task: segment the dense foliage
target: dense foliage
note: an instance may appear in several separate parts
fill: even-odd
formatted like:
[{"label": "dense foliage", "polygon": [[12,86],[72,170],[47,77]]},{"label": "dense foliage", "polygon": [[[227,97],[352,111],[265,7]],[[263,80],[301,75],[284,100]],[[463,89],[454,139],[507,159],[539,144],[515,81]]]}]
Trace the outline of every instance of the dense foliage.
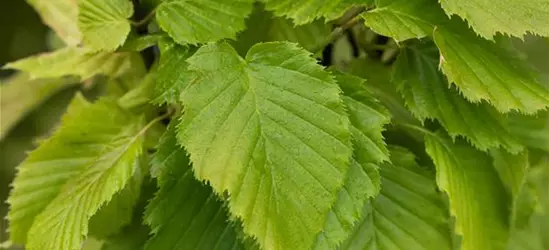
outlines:
[{"label": "dense foliage", "polygon": [[69,85],[79,82],[83,89],[102,84],[107,85],[97,100],[76,93],[54,132],[37,146],[20,165],[7,202],[10,240],[2,246],[23,245],[29,250],[116,249],[228,249],[305,250],[313,249],[502,250],[549,250],[549,74],[539,71],[549,60],[533,61],[528,43],[537,43],[538,51],[549,51],[549,0],[194,0],[26,0],[57,35],[58,45],[55,50],[9,63],[3,67],[19,71],[2,86],[1,139],[28,110]]}]

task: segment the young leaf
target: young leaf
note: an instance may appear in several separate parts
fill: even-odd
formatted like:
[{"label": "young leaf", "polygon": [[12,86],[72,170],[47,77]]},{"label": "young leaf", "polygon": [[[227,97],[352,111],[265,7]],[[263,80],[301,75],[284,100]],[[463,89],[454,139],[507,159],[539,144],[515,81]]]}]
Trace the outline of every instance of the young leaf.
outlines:
[{"label": "young leaf", "polygon": [[421,38],[431,35],[436,23],[445,21],[447,18],[439,8],[436,1],[430,0],[375,0],[376,8],[362,15],[367,26],[378,33],[386,35],[393,38],[398,41],[401,41],[414,38]]},{"label": "young leaf", "polygon": [[44,23],[54,30],[58,37],[62,39],[68,46],[75,46],[79,44],[81,40],[81,34],[78,28],[76,20],[77,20],[78,10],[77,2],[73,0],[27,0],[28,3],[37,11]]},{"label": "young leaf", "polygon": [[78,3],[79,10],[78,15],[78,26],[83,36],[84,45],[89,48],[95,51],[113,51],[122,45],[125,41],[130,31],[131,27],[128,20],[133,14],[133,3],[129,0],[79,0]]},{"label": "young leaf", "polygon": [[404,98],[409,109],[419,120],[437,119],[453,138],[459,135],[464,136],[480,149],[484,150],[501,146],[512,152],[519,152],[524,148],[510,131],[506,123],[506,118],[491,106],[486,103],[473,104],[464,99],[453,86],[450,86],[438,68],[438,51],[434,44],[424,42],[402,49],[396,62],[393,77],[393,81]]},{"label": "young leaf", "polygon": [[244,249],[237,236],[236,231],[228,220],[226,209],[209,187],[195,179],[185,150],[177,144],[175,126],[170,126],[160,141],[153,160],[155,171],[158,176],[160,189],[153,200],[148,204],[144,219],[152,228],[153,235],[147,243],[145,249],[176,249],[185,250],[204,249],[219,250]]},{"label": "young leaf", "polygon": [[[82,97],[77,96],[69,108],[68,112],[63,118],[62,126],[18,167],[19,172],[13,184],[14,188],[8,201],[11,207],[8,217],[11,224],[11,239],[15,242],[27,242],[28,249],[79,249],[83,238],[88,232],[88,219],[98,210],[101,205],[109,201],[113,195],[123,188],[135,171],[135,162],[142,149],[141,120],[120,109],[113,101],[104,100],[90,105]],[[32,237],[26,237],[27,231]]]},{"label": "young leaf", "polygon": [[450,202],[450,210],[456,221],[456,233],[462,236],[461,245],[461,250],[496,249],[504,249],[508,238],[508,198],[504,187],[492,165],[491,159],[484,153],[476,150],[461,140],[452,141],[442,135],[435,134],[426,136],[425,141],[427,152],[437,167],[437,185],[448,195]]},{"label": "young leaf", "polygon": [[189,60],[189,68],[200,77],[183,92],[183,103],[186,108],[179,127],[178,139],[190,152],[196,177],[208,181],[217,193],[229,193],[229,211],[236,217],[242,219],[245,233],[257,239],[264,249],[302,249],[311,247],[316,236],[323,228],[325,216],[335,201],[339,190],[343,186],[352,153],[350,142],[349,124],[340,97],[340,91],[331,75],[323,70],[307,52],[289,43],[275,42],[254,45],[248,52],[245,59],[239,57],[235,50],[225,43],[202,46]]},{"label": "young leaf", "polygon": [[130,63],[132,53],[110,53],[104,52],[90,53],[86,48],[68,47],[53,52],[41,54],[22,59],[18,61],[6,64],[4,68],[20,70],[29,73],[32,78],[49,78],[60,77],[68,75],[78,76],[83,80],[87,79],[97,74],[102,74],[110,76],[119,76],[126,68],[126,64]]},{"label": "young leaf", "polygon": [[384,161],[389,161],[389,154],[382,137],[383,127],[390,122],[388,112],[382,107],[377,102],[363,87],[364,82],[360,78],[340,73],[334,72],[337,81],[344,91],[343,99],[350,116],[354,153],[344,186],[339,192],[337,200],[331,211],[329,212],[322,232],[317,236],[314,249],[336,249],[341,242],[350,236],[354,225],[362,216],[364,204],[371,198],[378,194],[380,187],[378,164]]},{"label": "young leaf", "polygon": [[455,19],[445,28],[436,29],[434,33],[434,39],[440,51],[441,57],[441,67],[448,79],[459,87],[464,96],[473,101],[487,100],[501,112],[508,112],[512,110],[518,110],[530,114],[549,107],[549,89],[540,84],[530,68],[526,66],[523,62],[492,42],[480,38],[461,21]]},{"label": "young leaf", "polygon": [[[357,1],[347,0],[263,0],[266,9],[274,12],[275,16],[284,16],[288,18],[291,18],[296,25],[302,25],[308,23],[325,16],[332,17],[333,19],[334,11],[339,12],[343,9],[352,5]],[[372,0],[365,0],[360,2],[363,4],[369,4]]]},{"label": "young leaf", "polygon": [[134,207],[139,200],[141,193],[141,187],[145,173],[147,170],[148,161],[144,157],[140,157],[135,162],[135,171],[125,187],[121,191],[114,195],[110,201],[92,216],[89,222],[89,233],[95,237],[104,239],[115,235],[121,232],[124,227],[129,225],[132,221]]},{"label": "young leaf", "polygon": [[162,2],[157,8],[156,13],[156,17],[161,28],[165,31],[177,42],[181,44],[194,44],[212,42],[227,38],[235,38],[237,33],[241,31],[245,28],[245,18],[252,12],[253,0],[237,0],[227,1],[205,0],[173,0]]},{"label": "young leaf", "polygon": [[0,140],[5,137],[16,124],[27,114],[43,102],[56,93],[69,86],[75,84],[74,79],[42,79],[30,80],[27,74],[19,74],[0,82],[0,91],[1,95],[0,102],[0,112],[1,116],[0,123]]},{"label": "young leaf", "polygon": [[188,65],[186,61],[193,53],[188,48],[176,44],[172,44],[162,51],[159,64],[156,75],[157,75],[154,93],[154,98],[152,102],[159,105],[166,103],[176,103],[180,101],[180,94],[189,83],[196,77],[191,73],[185,70]]},{"label": "young leaf", "polygon": [[515,36],[520,37],[529,32],[545,36],[549,36],[549,3],[545,0],[500,0],[495,4],[490,0],[439,0],[442,6],[448,15],[456,14],[467,20],[470,26],[483,37],[490,39],[498,32]]},{"label": "young leaf", "polygon": [[367,203],[363,206],[364,214],[360,222],[355,225],[353,233],[338,249],[403,249],[416,250],[430,249],[437,250],[452,249],[452,240],[450,228],[450,220],[443,198],[437,191],[434,174],[430,173],[415,163],[415,156],[406,149],[394,147],[390,151],[392,164],[386,163],[380,169],[382,187],[379,195],[371,203]]}]

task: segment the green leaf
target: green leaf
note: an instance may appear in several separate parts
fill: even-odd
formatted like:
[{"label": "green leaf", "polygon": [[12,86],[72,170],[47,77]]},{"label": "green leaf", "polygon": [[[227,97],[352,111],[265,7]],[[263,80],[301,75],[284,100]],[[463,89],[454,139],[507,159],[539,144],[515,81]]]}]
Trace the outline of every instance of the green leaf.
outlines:
[{"label": "green leaf", "polygon": [[75,46],[79,44],[81,40],[81,34],[78,28],[76,20],[77,20],[78,10],[77,2],[73,0],[27,0],[26,2],[30,4],[37,12],[40,16],[43,22],[47,25],[69,46]]},{"label": "green leaf", "polygon": [[[266,9],[274,12],[275,16],[284,16],[288,18],[291,18],[296,25],[302,25],[308,23],[325,16],[334,18],[334,11],[341,12],[343,6],[347,7],[351,5],[356,1],[344,0],[263,0]],[[364,4],[372,1],[369,0],[364,0]]]},{"label": "green leaf", "polygon": [[389,161],[389,152],[385,145],[381,132],[384,130],[384,126],[390,122],[388,112],[363,88],[364,82],[360,78],[340,73],[334,72],[337,81],[344,91],[345,95],[343,99],[349,113],[351,122],[351,130],[353,138],[354,154],[344,186],[339,192],[337,200],[331,211],[328,213],[324,228],[317,236],[314,249],[336,249],[341,242],[350,236],[354,225],[362,216],[364,204],[371,198],[378,194],[380,187],[380,182],[378,170],[378,164],[384,161]]},{"label": "green leaf", "polygon": [[75,84],[75,81],[68,79],[42,79],[32,80],[25,74],[19,74],[0,82],[0,89],[1,96],[0,101],[0,112],[1,116],[0,123],[0,140],[4,138],[17,123],[29,113],[56,93],[69,86]]},{"label": "green leaf", "polygon": [[464,99],[453,86],[449,86],[446,79],[438,69],[438,52],[433,43],[422,42],[402,49],[396,62],[393,77],[393,81],[397,86],[398,91],[402,94],[410,111],[420,120],[437,119],[453,138],[457,136],[464,136],[480,149],[485,150],[502,146],[512,152],[519,152],[524,148],[511,132],[506,123],[506,118],[491,106],[486,103],[473,104]]},{"label": "green leaf", "polygon": [[245,29],[245,18],[252,12],[253,0],[247,0],[218,1],[214,0],[173,0],[171,1],[165,1],[158,6],[156,10],[156,17],[161,28],[165,31],[177,42],[181,44],[196,44],[200,43],[213,42],[227,38],[231,39],[235,38],[237,33]]},{"label": "green leaf", "polygon": [[508,112],[512,110],[519,110],[526,113],[534,113],[549,106],[549,90],[540,84],[530,68],[526,66],[523,62],[492,42],[483,39],[476,36],[473,31],[468,29],[465,23],[458,20],[454,20],[446,29],[441,28],[434,31],[434,39],[441,53],[441,67],[449,80],[457,85],[465,97],[474,102],[482,100],[487,100],[501,112]]},{"label": "green leaf", "polygon": [[331,31],[330,25],[320,20],[305,24],[296,26],[291,20],[281,17],[274,17],[271,12],[264,10],[261,5],[256,5],[253,12],[246,21],[246,29],[238,35],[236,41],[231,42],[240,55],[245,55],[248,50],[254,45],[259,42],[280,41],[285,41],[298,43],[307,50],[311,50],[317,47],[319,42],[328,37]]},{"label": "green leaf", "polygon": [[95,51],[114,51],[124,43],[131,29],[131,26],[128,19],[133,15],[133,5],[131,1],[127,0],[79,0],[78,3],[79,10],[78,15],[78,26],[83,36],[83,41],[85,46]]},{"label": "green leaf", "polygon": [[508,212],[509,202],[504,187],[492,165],[491,159],[484,153],[476,150],[461,140],[452,141],[445,136],[436,134],[426,136],[425,141],[427,152],[437,167],[437,185],[448,195],[450,202],[450,210],[456,221],[456,233],[462,236],[461,245],[461,250],[496,249],[504,249],[508,238]]},{"label": "green leaf", "polygon": [[108,202],[118,191],[122,190],[137,168],[136,161],[142,150],[141,119],[132,116],[120,108],[113,101],[105,100],[90,105],[81,96],[77,96],[70,106],[68,112],[63,118],[62,124],[52,137],[40,144],[18,168],[19,172],[13,184],[14,188],[8,200],[11,207],[8,216],[12,241],[19,243],[27,242],[28,249],[79,249],[83,238],[88,232],[88,220],[103,204]]},{"label": "green leaf", "polygon": [[515,113],[510,114],[508,118],[509,127],[514,135],[516,135],[523,144],[529,147],[539,149],[544,151],[549,152],[549,111],[541,111],[534,115],[529,116]]},{"label": "green leaf", "polygon": [[492,38],[497,32],[516,36],[520,37],[529,32],[545,36],[549,36],[549,3],[545,0],[502,0],[497,2],[497,4],[490,0],[439,0],[442,6],[448,15],[456,14],[467,20],[469,24],[477,33],[486,38]]},{"label": "green leaf", "polygon": [[110,53],[104,52],[92,53],[86,48],[68,47],[53,52],[41,54],[22,59],[18,61],[6,64],[4,68],[20,70],[29,73],[31,78],[51,78],[69,75],[77,76],[84,80],[89,78],[97,74],[102,74],[115,77],[121,75],[131,61],[132,53]]},{"label": "green leaf", "polygon": [[155,197],[148,205],[145,215],[145,220],[152,228],[153,235],[147,243],[145,249],[179,249],[183,250],[206,249],[218,250],[243,249],[242,245],[237,237],[236,231],[228,220],[227,210],[217,198],[212,189],[194,178],[187,154],[177,143],[175,130],[175,126],[170,126],[160,141],[153,160],[159,180],[159,190]]},{"label": "green leaf", "polygon": [[311,247],[316,236],[321,230],[325,222],[325,216],[337,198],[337,193],[344,183],[352,153],[350,142],[349,122],[346,116],[340,96],[340,91],[331,75],[322,69],[306,51],[289,43],[275,42],[254,45],[248,52],[245,59],[239,57],[235,50],[225,43],[203,46],[188,60],[190,69],[200,77],[183,94],[184,113],[179,126],[178,138],[190,153],[197,178],[208,181],[217,193],[227,192],[230,196],[229,209],[232,215],[242,220],[245,233],[257,239],[264,249],[303,249]]},{"label": "green leaf", "polygon": [[392,164],[383,164],[380,169],[382,189],[379,195],[363,207],[364,215],[359,223],[354,227],[352,235],[338,249],[404,249],[417,250],[430,249],[435,250],[452,249],[452,238],[450,228],[450,220],[445,203],[437,189],[434,174],[419,166],[415,161],[415,156],[405,148],[392,147],[390,152]]},{"label": "green leaf", "polygon": [[136,160],[136,166],[133,174],[126,185],[121,191],[114,195],[110,201],[104,206],[99,209],[91,218],[89,222],[89,230],[90,234],[98,238],[107,238],[121,232],[124,227],[129,225],[132,221],[133,213],[134,208],[139,200],[141,193],[141,186],[145,175],[148,170],[147,167],[148,162],[144,156]]},{"label": "green leaf", "polygon": [[414,38],[421,38],[431,35],[437,22],[444,22],[447,18],[442,11],[438,7],[437,1],[429,0],[375,0],[376,8],[362,15],[365,21],[366,25],[376,32],[393,38],[398,41],[401,41]]},{"label": "green leaf", "polygon": [[156,74],[157,75],[154,92],[154,98],[152,102],[159,105],[166,103],[178,103],[180,100],[180,94],[185,88],[195,77],[192,73],[184,70],[188,65],[186,61],[193,53],[188,48],[176,44],[172,44],[163,51],[162,51],[158,68]]}]

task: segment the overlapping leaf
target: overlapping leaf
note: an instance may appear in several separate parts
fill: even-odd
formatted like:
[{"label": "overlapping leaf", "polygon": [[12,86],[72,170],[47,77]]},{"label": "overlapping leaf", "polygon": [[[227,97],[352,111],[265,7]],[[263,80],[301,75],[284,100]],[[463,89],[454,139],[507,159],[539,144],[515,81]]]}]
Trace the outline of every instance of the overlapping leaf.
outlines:
[{"label": "overlapping leaf", "polygon": [[212,42],[227,38],[235,38],[237,33],[241,31],[245,28],[245,18],[252,12],[253,0],[247,0],[217,1],[215,0],[174,0],[170,1],[165,1],[158,6],[156,12],[156,17],[161,28],[165,31],[177,42],[181,44],[194,44]]},{"label": "overlapping leaf", "polygon": [[509,125],[512,133],[516,135],[523,144],[529,147],[539,149],[544,151],[549,152],[549,111],[542,111],[534,115],[528,116],[514,113],[509,115],[508,120]]},{"label": "overlapping leaf", "polygon": [[77,76],[84,80],[89,78],[97,74],[102,74],[112,76],[119,76],[131,63],[132,53],[113,53],[101,52],[89,54],[89,49],[73,47],[68,47],[56,51],[29,57],[4,65],[5,68],[21,70],[21,71],[28,72],[31,78],[51,78],[69,75]]},{"label": "overlapping leaf", "polygon": [[78,28],[77,24],[78,8],[76,0],[26,0],[39,14],[43,22],[49,26],[68,46],[75,46],[79,44],[81,40],[81,34]]},{"label": "overlapping leaf", "polygon": [[465,97],[473,101],[487,100],[501,112],[508,112],[512,110],[519,110],[526,113],[534,113],[549,106],[549,90],[538,82],[537,77],[523,62],[492,42],[480,38],[461,21],[454,20],[447,28],[437,29],[434,33],[434,39],[441,53],[441,66],[450,81],[456,84]]},{"label": "overlapping leaf", "polygon": [[158,176],[160,189],[147,208],[145,219],[151,227],[154,234],[148,242],[145,249],[187,249],[191,250],[201,249],[223,250],[244,249],[237,236],[236,231],[228,220],[227,210],[208,186],[195,179],[185,150],[178,145],[176,139],[175,126],[171,126],[161,140],[154,158],[155,171]]},{"label": "overlapping leaf", "polygon": [[364,204],[371,198],[378,194],[380,187],[378,164],[384,161],[389,161],[389,153],[386,147],[381,134],[384,126],[390,121],[388,113],[384,108],[379,105],[369,92],[364,89],[363,82],[360,78],[335,72],[336,79],[343,90],[345,95],[343,99],[350,116],[354,152],[349,171],[343,188],[339,192],[337,200],[333,208],[328,214],[323,230],[317,237],[314,249],[335,249],[341,242],[349,237],[355,224],[362,216]]},{"label": "overlapping leaf", "polygon": [[549,3],[545,0],[499,0],[496,2],[489,0],[439,0],[442,6],[448,15],[456,14],[467,20],[474,30],[482,36],[491,39],[497,32],[521,37],[529,32],[545,36],[549,36]]},{"label": "overlapping leaf", "polygon": [[244,60],[226,43],[203,46],[188,60],[190,69],[200,76],[183,94],[184,113],[179,128],[178,138],[190,153],[196,176],[201,180],[207,180],[217,193],[229,193],[229,209],[233,216],[242,219],[245,233],[256,238],[264,249],[301,249],[311,247],[316,236],[324,226],[325,216],[335,201],[346,177],[352,152],[350,141],[349,122],[345,114],[338,87],[330,74],[324,71],[306,51],[288,43],[272,43],[258,44],[251,48]]},{"label": "overlapping leaf", "polygon": [[461,249],[466,250],[489,249],[504,249],[508,239],[508,232],[509,228],[508,221],[508,208],[510,203],[504,187],[487,154],[476,150],[461,140],[452,141],[441,134],[426,135],[425,143],[427,152],[437,167],[437,185],[448,195],[450,202],[450,210],[456,221],[456,233],[462,236]]},{"label": "overlapping leaf", "polygon": [[[28,249],[79,249],[83,238],[88,232],[88,221],[92,215],[116,193],[121,190],[132,176],[136,167],[136,160],[142,149],[141,120],[122,110],[112,101],[104,100],[91,105],[78,95],[69,108],[68,112],[63,118],[62,125],[52,137],[41,144],[19,167],[19,172],[13,184],[14,188],[9,199],[10,209],[8,216],[12,241],[22,243],[26,241]],[[27,238],[27,233],[33,236]]]},{"label": "overlapping leaf", "polygon": [[133,3],[129,0],[78,0],[78,26],[83,36],[83,41],[85,46],[95,51],[103,50],[108,51],[113,51],[119,47],[125,42],[126,38],[130,31],[131,27],[128,19],[133,15]]},{"label": "overlapping leaf", "polygon": [[452,137],[464,136],[480,149],[484,150],[501,146],[512,152],[519,152],[523,147],[510,131],[506,123],[506,118],[489,105],[485,103],[475,104],[469,102],[462,97],[455,88],[447,83],[446,79],[438,69],[438,52],[433,43],[422,42],[402,50],[395,64],[393,79],[399,91],[403,96],[408,107],[419,120],[432,119],[438,119]]},{"label": "overlapping leaf", "polygon": [[456,18],[451,20],[446,17],[436,0],[407,1],[403,0],[392,1],[384,0],[378,0],[378,8],[364,15],[368,25],[381,34],[391,36],[398,40],[413,38],[418,38],[432,34],[435,41],[440,51],[440,64],[449,81],[457,86],[460,92],[468,99],[474,102],[487,101],[494,106],[501,112],[508,112],[512,110],[519,110],[526,113],[534,113],[549,106],[549,90],[538,82],[536,75],[524,62],[497,44],[479,37],[462,21]]},{"label": "overlapping leaf", "polygon": [[355,226],[353,234],[338,249],[407,249],[416,250],[431,249],[435,250],[452,249],[452,240],[449,217],[445,203],[437,189],[434,174],[417,165],[414,155],[407,150],[402,148],[393,147],[390,152],[392,164],[383,164],[380,170],[382,187],[379,195],[369,203],[363,205],[364,215],[360,222]]}]

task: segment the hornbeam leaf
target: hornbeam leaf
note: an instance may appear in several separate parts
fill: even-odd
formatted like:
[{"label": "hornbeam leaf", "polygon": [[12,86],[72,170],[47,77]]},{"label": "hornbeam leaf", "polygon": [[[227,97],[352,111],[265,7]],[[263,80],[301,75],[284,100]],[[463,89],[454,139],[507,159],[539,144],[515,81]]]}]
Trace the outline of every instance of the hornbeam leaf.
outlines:
[{"label": "hornbeam leaf", "polygon": [[392,147],[390,151],[392,164],[386,163],[381,166],[380,171],[382,188],[378,196],[363,206],[364,214],[361,220],[355,225],[352,235],[337,249],[382,249],[437,250],[452,249],[452,236],[450,228],[451,223],[444,200],[437,190],[434,174],[427,171],[415,162],[415,156],[404,148]]},{"label": "hornbeam leaf", "polygon": [[355,224],[362,216],[364,204],[371,198],[378,194],[380,187],[378,164],[384,161],[389,161],[389,152],[383,140],[382,133],[384,126],[390,122],[388,111],[380,105],[364,87],[364,82],[360,78],[335,72],[336,79],[343,90],[345,95],[343,99],[349,113],[351,122],[351,130],[353,138],[354,153],[350,168],[343,188],[339,192],[335,205],[329,213],[323,230],[317,237],[314,249],[336,249],[341,242],[350,236]]},{"label": "hornbeam leaf", "polygon": [[456,14],[467,20],[472,28],[483,37],[490,39],[498,32],[515,36],[520,37],[529,32],[543,36],[549,36],[549,2],[545,0],[499,0],[496,2],[489,0],[440,0],[440,3],[448,15]]},{"label": "hornbeam leaf", "polygon": [[337,14],[343,14],[344,10],[354,5],[363,4],[370,4],[374,0],[295,0],[263,0],[266,9],[274,12],[275,16],[284,16],[293,20],[296,25],[302,25],[313,21],[322,17],[326,17],[330,19],[334,19],[337,18]]},{"label": "hornbeam leaf", "polygon": [[161,28],[165,31],[177,42],[181,44],[194,44],[212,42],[227,38],[235,38],[237,33],[245,29],[245,18],[252,12],[253,0],[236,0],[228,1],[206,0],[174,0],[162,2],[157,8],[156,13],[156,17]]},{"label": "hornbeam leaf", "polygon": [[436,24],[444,21],[448,18],[444,14],[438,7],[437,1],[429,0],[375,0],[376,8],[362,15],[367,26],[377,32],[391,37],[398,41],[401,41],[413,38],[421,38],[431,35]]},{"label": "hornbeam leaf", "polygon": [[83,80],[87,79],[97,74],[102,74],[110,76],[117,76],[121,75],[131,62],[132,53],[110,53],[104,52],[90,53],[89,49],[73,47],[68,47],[53,52],[41,54],[22,59],[5,65],[4,68],[15,69],[28,72],[31,78],[49,78],[60,77],[68,75],[78,76]]},{"label": "hornbeam leaf", "polygon": [[449,81],[457,86],[460,93],[473,102],[487,101],[499,111],[505,113],[515,110],[526,113],[531,114],[549,107],[549,89],[540,84],[535,73],[524,61],[519,59],[509,51],[503,48],[500,44],[489,41],[477,36],[465,23],[457,18],[448,19],[436,0],[420,0],[416,1],[398,0],[394,1],[386,0],[377,0],[378,8],[363,15],[368,25],[377,32],[394,38],[399,41],[414,38],[420,38],[428,35],[432,35],[440,52],[440,62],[443,73],[447,76]]},{"label": "hornbeam leaf", "polygon": [[541,111],[534,115],[529,116],[515,113],[513,113],[508,116],[508,120],[509,126],[513,134],[515,134],[523,144],[529,147],[542,150],[549,152],[549,111]]},{"label": "hornbeam leaf", "polygon": [[155,87],[153,103],[158,104],[171,103],[175,103],[179,102],[179,97],[184,88],[192,81],[194,75],[184,70],[187,66],[186,60],[192,55],[188,48],[176,44],[172,44],[162,51],[159,64],[156,74],[157,75]]},{"label": "hornbeam leaf", "polygon": [[450,203],[450,210],[456,221],[456,233],[462,236],[461,249],[466,250],[491,249],[504,249],[509,235],[508,210],[510,203],[504,187],[487,154],[476,150],[461,140],[452,141],[444,136],[439,134],[427,135],[425,140],[426,150],[436,166],[437,170],[437,185],[448,195]]},{"label": "hornbeam leaf", "polygon": [[147,243],[145,249],[176,249],[185,250],[204,249],[219,250],[244,249],[237,236],[236,231],[228,220],[227,210],[209,187],[194,178],[187,154],[177,143],[175,130],[175,126],[170,126],[160,141],[153,160],[159,179],[159,190],[155,197],[148,205],[145,215],[145,220],[152,228],[153,235]]},{"label": "hornbeam leaf", "polygon": [[38,13],[44,23],[54,30],[58,37],[62,39],[68,46],[75,46],[79,44],[81,40],[81,34],[78,28],[77,23],[78,10],[77,1],[73,0],[26,0]]},{"label": "hornbeam leaf", "polygon": [[27,249],[80,249],[83,238],[88,232],[88,221],[93,214],[115,194],[122,189],[135,172],[137,159],[142,150],[143,139],[141,134],[142,120],[128,113],[117,106],[115,101],[105,100],[90,104],[78,95],[70,106],[68,112],[63,118],[61,127],[55,132],[53,136],[45,141],[18,167],[19,171],[13,184],[13,190],[8,200],[10,207],[8,218],[10,224],[11,240],[20,243],[27,243]]},{"label": "hornbeam leaf", "polygon": [[131,27],[128,19],[133,15],[133,3],[129,0],[78,0],[79,9],[78,16],[78,26],[83,36],[84,45],[89,48],[95,51],[113,51],[122,45],[125,41],[130,31]]},{"label": "hornbeam leaf", "polygon": [[511,132],[506,122],[506,118],[491,106],[486,103],[473,104],[462,97],[454,87],[450,86],[438,68],[438,52],[435,44],[423,42],[402,49],[396,63],[393,78],[398,90],[404,98],[408,107],[419,120],[432,119],[437,119],[453,138],[459,135],[465,137],[481,150],[485,150],[501,146],[512,152],[519,152],[524,148],[519,141]]},{"label": "hornbeam leaf", "polygon": [[331,75],[320,67],[308,52],[289,43],[274,42],[254,45],[243,60],[227,43],[202,46],[188,61],[189,67],[198,77],[183,93],[184,112],[179,125],[178,139],[189,151],[197,179],[208,181],[215,191],[220,194],[227,192],[230,196],[228,208],[232,215],[242,220],[245,233],[257,239],[263,249],[306,249],[312,246],[316,236],[323,228],[325,218],[346,178],[352,153],[348,120],[340,96],[340,91]]},{"label": "hornbeam leaf", "polygon": [[549,107],[549,89],[541,85],[533,71],[525,63],[494,43],[480,38],[461,21],[455,19],[445,28],[436,29],[434,33],[434,39],[440,51],[441,68],[451,82],[455,83],[459,88],[464,96],[473,101],[487,100],[501,112],[508,112],[512,110],[517,110],[531,114]]}]

